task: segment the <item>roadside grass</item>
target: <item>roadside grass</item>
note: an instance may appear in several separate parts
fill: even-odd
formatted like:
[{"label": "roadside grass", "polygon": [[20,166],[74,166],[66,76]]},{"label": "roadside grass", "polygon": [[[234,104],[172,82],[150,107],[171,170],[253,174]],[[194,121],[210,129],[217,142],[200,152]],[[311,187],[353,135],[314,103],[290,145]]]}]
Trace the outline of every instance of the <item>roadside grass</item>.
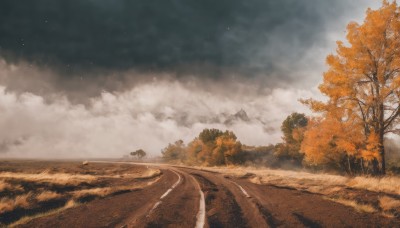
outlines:
[{"label": "roadside grass", "polygon": [[[274,170],[266,168],[236,167],[223,168],[219,167],[211,167],[207,168],[201,167],[196,168],[237,176],[235,177],[242,177],[247,174],[255,174],[251,179],[252,183],[263,184],[270,184],[280,186],[286,186],[317,193],[320,193],[326,190],[331,191],[332,186],[342,187],[346,187],[377,192],[400,195],[400,177],[394,176],[389,176],[380,178],[376,177],[347,177],[338,175],[326,174],[317,174],[300,171]],[[341,188],[337,188],[338,192]],[[326,189],[327,186],[331,189]]]},{"label": "roadside grass", "polygon": [[43,202],[51,200],[58,199],[62,197],[62,195],[56,192],[50,191],[44,191],[42,192],[41,192],[35,197],[38,202]]},{"label": "roadside grass", "polygon": [[360,212],[371,213],[377,212],[377,211],[373,206],[366,204],[362,204],[355,202],[357,201],[340,198],[334,199],[336,198],[330,198],[326,197],[324,198],[332,201],[335,202],[351,207]]},{"label": "roadside grass", "polygon": [[[125,185],[121,186],[105,187],[98,188],[94,188],[79,190],[71,192],[72,197],[77,200],[78,200],[85,197],[96,196],[101,197],[105,197],[109,195],[121,192],[138,190],[144,188],[142,187],[148,186],[158,181],[160,179],[156,177],[159,176],[154,174],[157,172],[153,172],[155,173],[152,173],[152,177],[155,177],[155,179],[151,181],[144,183],[137,184],[133,186]],[[145,177],[150,178],[150,175]]]},{"label": "roadside grass", "polygon": [[143,178],[141,179],[145,178],[143,179],[152,178],[158,176],[162,173],[161,172],[159,169],[147,168],[145,172],[143,172],[143,174],[139,177],[136,178]]},{"label": "roadside grass", "polygon": [[212,167],[207,168],[201,167],[197,167],[201,169],[212,171],[235,176],[240,178],[247,176],[251,182],[258,184],[269,184],[278,186],[289,187],[296,188],[294,189],[304,190],[316,193],[320,193],[326,190],[332,191],[332,187],[337,186],[345,186],[349,179],[348,177],[341,176],[337,175],[327,174],[315,174],[306,172],[298,171],[276,170],[264,168],[240,167],[228,167],[230,168]]},{"label": "roadside grass", "polygon": [[42,213],[34,214],[36,215],[22,217],[22,218],[8,225],[8,227],[16,227],[16,226],[24,224],[34,219],[47,216],[53,215],[70,208],[77,207],[75,206],[81,205],[73,200],[69,200],[63,207],[52,210]]},{"label": "roadside grass", "polygon": [[325,198],[347,206],[351,206],[360,212],[370,213],[379,212],[383,215],[388,217],[396,215],[400,218],[400,177],[396,176],[388,176],[380,178],[376,177],[347,177],[338,175],[326,174],[318,174],[301,171],[275,170],[266,168],[244,167],[238,167],[233,166],[229,167],[195,167],[198,169],[206,170],[234,176],[238,178],[247,178],[250,182],[261,185],[265,184],[283,187],[289,187],[295,189],[323,195]]},{"label": "roadside grass", "polygon": [[104,187],[102,188],[95,188],[79,190],[71,192],[73,198],[77,199],[89,196],[105,196],[111,193],[112,189],[111,187]]},{"label": "roadside grass", "polygon": [[380,207],[385,211],[391,211],[391,210],[400,208],[400,200],[392,198],[393,197],[384,196],[382,197],[380,197],[379,200]]},{"label": "roadside grass", "polygon": [[380,178],[370,177],[357,177],[349,179],[349,180],[346,184],[350,187],[361,189],[366,189],[371,191],[380,192],[391,193],[396,194],[400,194],[400,177],[394,176],[387,176],[385,177]]}]

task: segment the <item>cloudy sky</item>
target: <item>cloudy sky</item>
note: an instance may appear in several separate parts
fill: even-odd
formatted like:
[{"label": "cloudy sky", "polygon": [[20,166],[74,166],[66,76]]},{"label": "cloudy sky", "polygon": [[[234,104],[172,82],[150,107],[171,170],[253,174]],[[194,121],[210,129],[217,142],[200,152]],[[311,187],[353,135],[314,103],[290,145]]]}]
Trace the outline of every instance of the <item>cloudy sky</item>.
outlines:
[{"label": "cloudy sky", "polygon": [[136,0],[3,0],[0,4],[0,127],[0,157],[58,158],[119,157],[141,147],[155,157],[167,143],[182,139],[187,143],[204,128],[232,129],[242,143],[250,145],[265,145],[278,142],[281,136],[279,129],[281,121],[293,111],[308,113],[307,108],[298,103],[299,98],[322,98],[317,89],[325,67],[325,56],[335,51],[335,40],[344,40],[346,24],[351,21],[362,22],[367,7],[377,8],[381,1],[369,0],[350,1],[344,0],[331,1],[325,0],[221,0],[217,1],[177,0],[140,1]]}]

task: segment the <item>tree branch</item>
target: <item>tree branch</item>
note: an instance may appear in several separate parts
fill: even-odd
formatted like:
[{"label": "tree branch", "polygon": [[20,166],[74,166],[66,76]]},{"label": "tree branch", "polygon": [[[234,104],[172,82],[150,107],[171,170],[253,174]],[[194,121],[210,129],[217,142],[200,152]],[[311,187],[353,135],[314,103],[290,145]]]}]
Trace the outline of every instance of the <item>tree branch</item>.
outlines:
[{"label": "tree branch", "polygon": [[400,114],[400,104],[392,113],[388,119],[385,119],[387,120],[383,122],[385,122],[384,125],[384,130],[386,130],[392,123]]}]

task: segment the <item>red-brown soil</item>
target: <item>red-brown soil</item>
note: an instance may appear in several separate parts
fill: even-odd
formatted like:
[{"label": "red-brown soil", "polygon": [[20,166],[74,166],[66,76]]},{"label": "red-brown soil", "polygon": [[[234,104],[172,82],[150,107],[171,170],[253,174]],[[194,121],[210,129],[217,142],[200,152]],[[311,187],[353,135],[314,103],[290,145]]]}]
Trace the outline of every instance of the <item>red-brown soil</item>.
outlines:
[{"label": "red-brown soil", "polygon": [[[151,185],[132,192],[128,192],[103,198],[98,198],[73,208],[68,209],[57,214],[32,220],[20,227],[194,227],[198,219],[200,197],[199,193],[200,189],[204,193],[206,214],[205,227],[400,227],[400,219],[384,217],[378,213],[365,213],[359,212],[352,208],[326,199],[322,196],[293,189],[266,185],[258,185],[250,182],[245,178],[236,178],[216,173],[193,169],[165,166],[157,166],[163,171],[160,180]],[[179,184],[170,191],[168,190],[179,180]],[[169,191],[165,197],[160,197]]]}]

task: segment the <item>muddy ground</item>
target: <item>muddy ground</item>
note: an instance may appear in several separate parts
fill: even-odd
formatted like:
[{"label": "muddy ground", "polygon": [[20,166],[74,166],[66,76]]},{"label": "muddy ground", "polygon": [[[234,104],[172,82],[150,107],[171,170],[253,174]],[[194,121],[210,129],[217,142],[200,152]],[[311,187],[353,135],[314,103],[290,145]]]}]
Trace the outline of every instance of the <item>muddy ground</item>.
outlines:
[{"label": "muddy ground", "polygon": [[[162,165],[100,164],[91,164],[85,167],[80,163],[43,163],[39,164],[28,163],[15,165],[11,163],[2,166],[2,171],[25,172],[36,172],[40,174],[40,170],[57,173],[62,172],[66,173],[98,175],[96,181],[82,184],[74,188],[88,189],[98,186],[110,186],[128,184],[138,185],[142,184],[140,188],[128,191],[123,191],[105,196],[98,196],[56,213],[29,220],[18,225],[22,227],[194,227],[199,224],[204,227],[400,227],[400,218],[385,216],[378,212],[366,213],[328,199],[324,195],[268,184],[255,184],[250,181],[251,175],[240,177],[202,170]],[[358,197],[364,201],[370,198],[372,203],[380,195],[350,189],[343,193],[351,198]],[[132,172],[139,176],[146,172],[148,166],[152,169],[159,169],[160,173],[149,178],[123,177]],[[30,191],[35,191],[43,187],[31,183]],[[52,188],[53,191],[60,191],[66,195],[69,190]],[[201,208],[202,200],[205,206],[202,214]],[[114,178],[103,177],[107,175]]]}]

